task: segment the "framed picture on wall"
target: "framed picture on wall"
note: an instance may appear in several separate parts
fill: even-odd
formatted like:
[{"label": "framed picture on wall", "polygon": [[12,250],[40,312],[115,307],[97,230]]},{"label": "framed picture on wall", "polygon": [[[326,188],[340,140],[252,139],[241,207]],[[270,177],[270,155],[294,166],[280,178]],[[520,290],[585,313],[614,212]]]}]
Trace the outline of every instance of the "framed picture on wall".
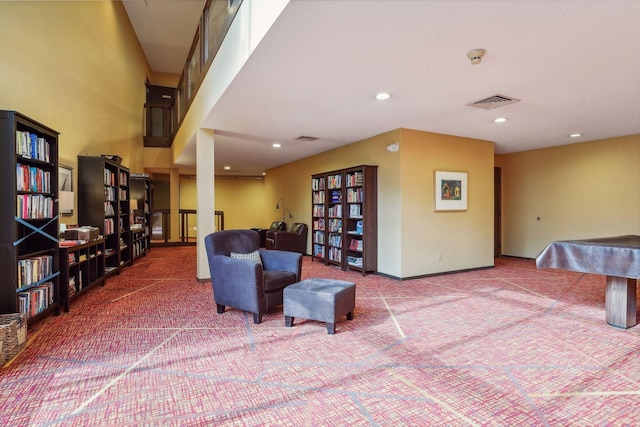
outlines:
[{"label": "framed picture on wall", "polygon": [[71,167],[60,164],[58,170],[59,200],[59,213],[62,215],[72,215],[73,213],[74,202],[73,181],[73,170]]},{"label": "framed picture on wall", "polygon": [[467,184],[467,172],[435,171],[434,176],[435,187],[434,190],[435,197],[434,208],[435,211],[467,211],[467,195],[468,191]]}]

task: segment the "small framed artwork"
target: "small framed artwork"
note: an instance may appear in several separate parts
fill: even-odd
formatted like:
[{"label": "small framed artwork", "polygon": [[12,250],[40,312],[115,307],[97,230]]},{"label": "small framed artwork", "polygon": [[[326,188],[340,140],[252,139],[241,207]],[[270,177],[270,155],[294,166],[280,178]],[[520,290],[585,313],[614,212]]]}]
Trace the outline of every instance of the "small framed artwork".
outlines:
[{"label": "small framed artwork", "polygon": [[435,187],[434,192],[435,196],[434,211],[467,211],[467,195],[468,191],[467,184],[467,172],[435,171],[434,176]]},{"label": "small framed artwork", "polygon": [[60,164],[58,170],[59,200],[59,213],[66,216],[73,214],[74,198],[72,174],[73,169],[71,167]]}]

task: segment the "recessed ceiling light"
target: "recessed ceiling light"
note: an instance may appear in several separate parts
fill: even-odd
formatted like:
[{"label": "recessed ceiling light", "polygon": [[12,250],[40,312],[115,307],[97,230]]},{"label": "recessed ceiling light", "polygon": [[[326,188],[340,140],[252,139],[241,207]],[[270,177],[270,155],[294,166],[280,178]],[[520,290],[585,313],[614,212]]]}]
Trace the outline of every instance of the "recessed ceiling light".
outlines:
[{"label": "recessed ceiling light", "polygon": [[569,135],[569,137],[574,138],[576,138],[582,136],[582,134],[580,133],[573,133]]},{"label": "recessed ceiling light", "polygon": [[382,92],[380,93],[379,93],[375,96],[377,100],[386,100],[390,98],[392,96],[388,93],[386,92]]},{"label": "recessed ceiling light", "polygon": [[507,121],[507,119],[503,117],[501,117],[494,119],[494,122],[497,123],[503,123]]},{"label": "recessed ceiling light", "polygon": [[224,166],[225,171],[226,170],[230,170],[232,168],[229,166]]},{"label": "recessed ceiling light", "polygon": [[280,148],[281,146],[281,144],[279,143],[274,143],[271,145],[275,148]]}]

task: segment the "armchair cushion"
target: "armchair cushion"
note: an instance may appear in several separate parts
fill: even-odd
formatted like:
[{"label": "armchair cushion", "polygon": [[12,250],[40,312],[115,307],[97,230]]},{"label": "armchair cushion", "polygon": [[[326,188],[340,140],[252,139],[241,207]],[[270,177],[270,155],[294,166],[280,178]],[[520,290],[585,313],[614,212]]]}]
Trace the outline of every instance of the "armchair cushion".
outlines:
[{"label": "armchair cushion", "polygon": [[260,256],[260,254],[258,250],[248,253],[241,253],[231,252],[230,255],[231,258],[251,261],[255,263],[257,263],[262,264],[262,260]]}]

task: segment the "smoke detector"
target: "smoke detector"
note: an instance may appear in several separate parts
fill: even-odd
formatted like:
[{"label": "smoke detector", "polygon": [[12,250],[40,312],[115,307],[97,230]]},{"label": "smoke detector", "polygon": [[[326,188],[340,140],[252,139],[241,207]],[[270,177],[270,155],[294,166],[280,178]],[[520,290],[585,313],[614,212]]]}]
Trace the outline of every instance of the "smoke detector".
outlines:
[{"label": "smoke detector", "polygon": [[484,49],[473,49],[467,53],[467,57],[471,60],[471,63],[475,65],[480,63],[482,58],[486,52]]}]

